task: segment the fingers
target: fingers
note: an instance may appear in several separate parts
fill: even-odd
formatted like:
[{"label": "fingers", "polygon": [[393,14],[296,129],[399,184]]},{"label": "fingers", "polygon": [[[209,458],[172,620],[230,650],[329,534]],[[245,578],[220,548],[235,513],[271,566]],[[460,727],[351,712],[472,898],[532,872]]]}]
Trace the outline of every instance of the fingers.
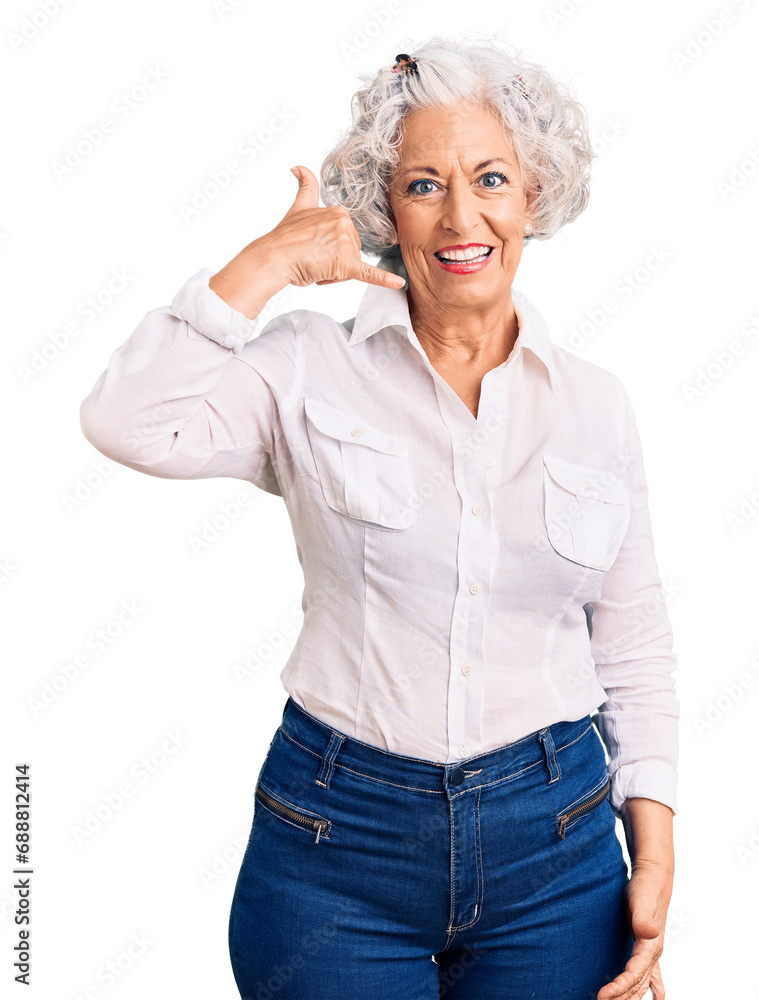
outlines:
[{"label": "fingers", "polygon": [[[623,972],[610,983],[605,985],[597,994],[597,1000],[639,1000],[644,997],[650,984],[654,992],[654,1000],[664,1000],[664,989],[659,972],[658,957],[660,951],[656,941],[638,940],[635,944],[630,958]],[[660,993],[657,994],[657,980]]]}]

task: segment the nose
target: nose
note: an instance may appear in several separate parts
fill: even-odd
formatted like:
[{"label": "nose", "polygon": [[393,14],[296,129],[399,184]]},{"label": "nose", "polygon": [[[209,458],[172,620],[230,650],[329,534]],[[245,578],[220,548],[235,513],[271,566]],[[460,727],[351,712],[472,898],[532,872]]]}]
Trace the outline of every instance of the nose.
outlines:
[{"label": "nose", "polygon": [[461,183],[455,183],[451,184],[443,202],[440,223],[443,228],[457,235],[465,236],[475,231],[478,212],[476,198],[467,185],[466,180]]}]

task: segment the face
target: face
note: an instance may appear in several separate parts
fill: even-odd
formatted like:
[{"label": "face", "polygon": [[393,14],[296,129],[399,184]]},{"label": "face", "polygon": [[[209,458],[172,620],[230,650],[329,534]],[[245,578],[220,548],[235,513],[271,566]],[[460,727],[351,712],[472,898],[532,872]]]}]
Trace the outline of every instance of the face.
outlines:
[{"label": "face", "polygon": [[[400,164],[389,184],[389,198],[403,258],[409,277],[409,294],[444,306],[483,305],[500,300],[511,284],[521,256],[524,227],[529,218],[528,203],[517,161],[496,117],[478,105],[467,104],[445,109],[425,109],[408,114],[404,122]],[[435,255],[445,248],[476,243],[492,249],[486,262],[443,264]],[[482,249],[469,248],[464,254],[482,253]]]}]

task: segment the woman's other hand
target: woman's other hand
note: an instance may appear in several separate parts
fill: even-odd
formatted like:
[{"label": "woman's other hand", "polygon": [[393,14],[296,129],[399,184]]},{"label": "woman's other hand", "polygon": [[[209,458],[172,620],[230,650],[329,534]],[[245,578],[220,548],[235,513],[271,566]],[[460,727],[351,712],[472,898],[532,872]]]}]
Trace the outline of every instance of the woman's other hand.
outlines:
[{"label": "woman's other hand", "polygon": [[673,836],[673,810],[666,804],[650,798],[633,796],[623,800],[620,811],[632,866],[631,876],[624,889],[628,924],[635,941],[624,971],[597,993],[597,1000],[640,1000],[651,987],[654,1000],[665,1000],[665,991],[660,972],[659,959],[662,953],[667,913],[672,893],[675,867]]}]

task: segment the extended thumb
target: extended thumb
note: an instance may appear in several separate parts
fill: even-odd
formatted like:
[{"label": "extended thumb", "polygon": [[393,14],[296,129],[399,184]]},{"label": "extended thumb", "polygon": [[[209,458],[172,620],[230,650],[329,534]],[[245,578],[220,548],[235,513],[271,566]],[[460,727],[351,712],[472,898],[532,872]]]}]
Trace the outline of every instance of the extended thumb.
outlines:
[{"label": "extended thumb", "polygon": [[313,175],[302,167],[298,166],[289,168],[298,181],[299,187],[293,204],[302,207],[318,207],[318,201],[319,197],[318,186]]}]

